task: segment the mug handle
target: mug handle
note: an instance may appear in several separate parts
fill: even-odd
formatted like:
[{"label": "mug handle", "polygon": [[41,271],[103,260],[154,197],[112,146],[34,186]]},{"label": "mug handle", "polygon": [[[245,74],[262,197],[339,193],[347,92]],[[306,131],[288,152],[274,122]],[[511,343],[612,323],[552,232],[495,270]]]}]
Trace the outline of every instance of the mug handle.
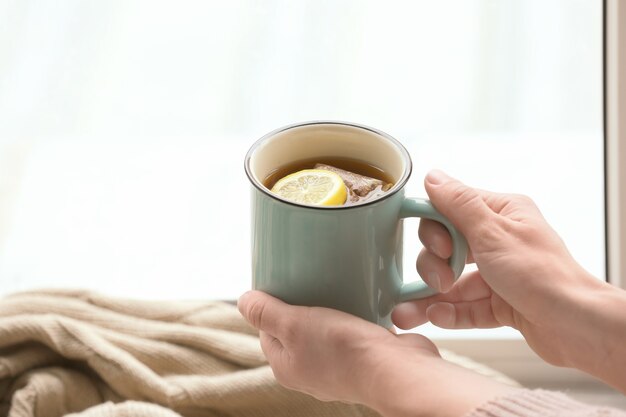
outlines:
[{"label": "mug handle", "polygon": [[[430,201],[424,199],[410,198],[406,198],[402,203],[399,215],[400,219],[411,217],[417,217],[429,219],[436,221],[444,225],[452,237],[453,251],[448,263],[453,271],[455,281],[460,277],[465,265],[468,249],[466,240],[462,234],[441,214],[434,208]],[[399,296],[399,302],[403,302],[427,297],[437,293],[437,291],[429,287],[424,281],[420,281],[401,284]],[[403,277],[399,277],[401,283]]]}]

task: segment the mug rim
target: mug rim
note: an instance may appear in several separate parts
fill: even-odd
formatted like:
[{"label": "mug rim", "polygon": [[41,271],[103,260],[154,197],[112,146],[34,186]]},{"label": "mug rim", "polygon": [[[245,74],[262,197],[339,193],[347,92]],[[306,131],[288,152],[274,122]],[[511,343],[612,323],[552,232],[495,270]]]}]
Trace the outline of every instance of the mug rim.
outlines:
[{"label": "mug rim", "polygon": [[[412,173],[412,161],[410,155],[402,143],[390,135],[380,130],[364,125],[350,122],[331,120],[314,120],[303,122],[295,123],[278,128],[264,135],[259,140],[255,141],[246,154],[244,161],[244,167],[247,177],[254,187],[271,198],[283,203],[298,207],[319,210],[343,210],[356,209],[378,203],[394,195],[398,192],[403,189]],[[352,127],[363,130],[367,130],[380,136],[389,141],[399,149],[406,162],[406,166],[401,177],[394,185],[391,190],[380,197],[371,201],[365,203],[346,206],[317,206],[301,204],[280,197],[270,191],[264,185],[259,183],[251,172],[250,163],[252,156],[257,148],[268,139],[282,132],[292,129],[305,126],[312,126],[314,125],[338,125]]]}]

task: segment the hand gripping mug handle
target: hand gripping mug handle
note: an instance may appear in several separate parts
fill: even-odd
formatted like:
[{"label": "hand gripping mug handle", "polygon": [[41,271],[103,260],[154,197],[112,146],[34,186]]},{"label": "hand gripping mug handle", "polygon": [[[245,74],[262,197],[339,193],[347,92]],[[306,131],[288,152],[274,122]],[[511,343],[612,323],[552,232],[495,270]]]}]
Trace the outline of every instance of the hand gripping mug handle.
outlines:
[{"label": "hand gripping mug handle", "polygon": [[[468,248],[466,240],[462,234],[441,214],[434,208],[430,201],[424,199],[408,198],[403,201],[400,211],[399,216],[402,219],[410,217],[417,217],[429,219],[436,221],[444,225],[452,237],[453,251],[448,263],[453,271],[455,281],[460,277],[465,265]],[[424,298],[437,293],[437,291],[428,286],[425,282],[421,281],[401,284],[398,302],[403,302],[416,299]]]}]

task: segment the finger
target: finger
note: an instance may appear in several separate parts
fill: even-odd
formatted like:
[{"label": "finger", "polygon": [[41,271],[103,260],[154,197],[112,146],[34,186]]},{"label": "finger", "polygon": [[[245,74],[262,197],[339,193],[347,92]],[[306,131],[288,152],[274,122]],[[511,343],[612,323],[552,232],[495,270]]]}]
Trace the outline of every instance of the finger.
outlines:
[{"label": "finger", "polygon": [[460,230],[463,235],[471,242],[475,237],[481,233],[486,226],[490,224],[494,216],[494,212],[490,208],[485,202],[482,195],[484,193],[468,186],[438,170],[433,170],[426,175],[425,182],[425,188],[434,206]]},{"label": "finger", "polygon": [[433,254],[425,249],[423,249],[418,256],[416,263],[416,269],[421,278],[432,288],[440,292],[446,292],[450,290],[454,283],[454,273],[446,261]]},{"label": "finger", "polygon": [[289,331],[291,325],[292,309],[293,307],[261,291],[248,291],[241,296],[238,301],[238,309],[247,321],[253,326],[262,331],[279,338],[284,334]]},{"label": "finger", "polygon": [[[451,236],[446,228],[441,223],[428,219],[421,219],[418,231],[418,235],[423,245],[431,252],[443,259],[448,259],[452,254],[453,248]],[[469,247],[466,262],[468,264],[474,263],[473,255]]]},{"label": "finger", "polygon": [[443,259],[448,259],[452,254],[452,239],[446,228],[441,223],[427,219],[422,219],[419,224],[418,235],[424,247],[434,254]]},{"label": "finger", "polygon": [[415,302],[411,301],[412,302],[405,302],[400,304],[395,307],[392,313],[392,321],[396,327],[406,330],[414,328],[428,322],[428,318],[426,314],[426,307],[422,308],[422,306]]},{"label": "finger", "polygon": [[427,308],[426,313],[429,320],[435,325],[442,328],[453,329],[488,328],[500,327],[502,324],[498,322],[493,312],[490,298],[485,298],[475,301],[471,301],[455,303],[439,302],[432,304]]},{"label": "finger", "polygon": [[[453,247],[452,240],[449,232],[441,223],[428,219],[421,219],[418,231],[418,235],[424,247],[442,259],[447,259],[452,255]],[[465,263],[469,264],[474,263],[473,255],[469,247]]]},{"label": "finger", "polygon": [[442,302],[455,303],[467,301],[475,301],[491,297],[492,293],[491,289],[484,281],[479,271],[473,271],[462,275],[455,283],[450,291],[446,293],[441,293],[427,298],[403,303],[397,306],[392,313],[392,320],[396,326],[402,329],[410,329],[425,323],[429,320],[426,311],[429,306],[438,302]]}]

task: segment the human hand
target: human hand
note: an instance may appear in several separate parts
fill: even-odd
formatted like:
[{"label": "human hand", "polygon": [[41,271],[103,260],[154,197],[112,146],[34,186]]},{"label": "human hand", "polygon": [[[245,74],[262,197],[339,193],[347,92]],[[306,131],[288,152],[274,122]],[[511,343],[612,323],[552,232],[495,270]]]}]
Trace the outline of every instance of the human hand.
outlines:
[{"label": "human hand", "polygon": [[532,348],[545,360],[556,365],[576,367],[598,375],[599,361],[605,361],[611,345],[606,345],[608,335],[597,332],[606,329],[609,300],[616,298],[615,289],[588,274],[572,257],[561,239],[547,223],[533,202],[525,196],[495,193],[471,188],[437,171],[433,171],[425,178],[425,187],[433,205],[466,236],[470,249],[468,262],[475,262],[479,270],[464,274],[455,284],[446,260],[451,255],[452,247],[450,236],[441,224],[423,219],[420,225],[419,236],[425,247],[418,257],[417,270],[427,283],[446,292],[425,299],[402,304],[396,308],[392,316],[395,324],[402,328],[410,328],[428,321],[443,328],[485,328],[508,326],[518,329]]},{"label": "human hand", "polygon": [[[327,308],[291,306],[260,291],[250,291],[240,297],[238,307],[243,316],[260,331],[260,343],[278,382],[288,388],[310,394],[321,400],[332,400],[364,404],[386,416],[460,416],[492,398],[507,393],[513,389],[447,362],[441,358],[434,344],[425,337],[415,334],[397,335],[379,326],[352,315]],[[449,401],[452,395],[456,401]]]}]

